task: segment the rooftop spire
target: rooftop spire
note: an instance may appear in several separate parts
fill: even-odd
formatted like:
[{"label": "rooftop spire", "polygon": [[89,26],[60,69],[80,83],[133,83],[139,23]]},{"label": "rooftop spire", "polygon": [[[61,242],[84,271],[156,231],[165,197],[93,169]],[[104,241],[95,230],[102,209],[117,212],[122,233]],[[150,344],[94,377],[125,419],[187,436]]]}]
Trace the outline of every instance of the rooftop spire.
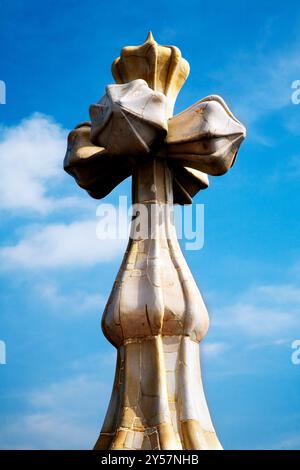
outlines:
[{"label": "rooftop spire", "polygon": [[155,40],[151,31],[151,29],[148,33],[147,37],[145,41],[146,42],[155,42]]}]

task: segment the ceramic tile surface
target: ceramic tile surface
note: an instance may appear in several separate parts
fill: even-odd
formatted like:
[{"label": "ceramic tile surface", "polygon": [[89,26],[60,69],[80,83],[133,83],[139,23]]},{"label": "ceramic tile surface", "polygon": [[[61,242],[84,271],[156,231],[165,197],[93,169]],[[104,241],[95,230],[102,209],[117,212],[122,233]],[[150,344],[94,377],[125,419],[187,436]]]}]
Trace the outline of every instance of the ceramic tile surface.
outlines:
[{"label": "ceramic tile surface", "polygon": [[124,48],[113,64],[112,71],[117,83],[107,87],[105,95],[90,107],[91,122],[82,123],[70,133],[64,165],[66,170],[92,197],[102,198],[124,179],[132,174],[133,202],[146,217],[133,219],[130,239],[119,271],[103,314],[102,327],[105,336],[118,350],[115,378],[110,402],[100,435],[95,445],[95,449],[204,449],[221,449],[209,413],[202,384],[199,353],[199,344],[207,332],[209,323],[208,313],[199,290],[180,249],[169,208],[174,204],[191,204],[194,194],[208,187],[208,175],[222,175],[234,164],[238,149],[246,133],[244,126],[234,117],[222,98],[214,95],[202,99],[183,112],[173,117],[173,109],[176,98],[189,73],[189,65],[175,46],[159,46],[150,33],[143,45]]}]

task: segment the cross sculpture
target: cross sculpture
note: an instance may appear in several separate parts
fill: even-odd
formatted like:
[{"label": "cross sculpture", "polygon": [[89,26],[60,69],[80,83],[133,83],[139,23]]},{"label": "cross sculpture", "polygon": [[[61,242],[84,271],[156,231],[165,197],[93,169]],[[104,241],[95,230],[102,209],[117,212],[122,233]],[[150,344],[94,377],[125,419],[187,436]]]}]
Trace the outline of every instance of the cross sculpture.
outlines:
[{"label": "cross sculpture", "polygon": [[[91,121],[78,125],[69,135],[64,168],[94,198],[103,198],[124,179],[132,175],[132,203],[143,205],[148,211],[149,236],[131,237],[102,318],[102,329],[106,337],[117,349],[117,362],[114,383],[109,407],[95,449],[190,449],[222,449],[212,424],[203,389],[200,370],[199,343],[207,332],[209,321],[206,307],[181,251],[170,212],[160,209],[164,206],[191,204],[194,194],[208,187],[208,175],[222,175],[234,164],[238,149],[246,134],[245,128],[233,115],[220,96],[208,96],[173,117],[173,110],[176,98],[189,73],[189,65],[177,47],[158,45],[150,32],[143,46],[124,47],[112,66],[112,72],[117,84],[108,85],[104,97],[90,108]],[[132,228],[136,230],[137,218],[132,219]]]}]

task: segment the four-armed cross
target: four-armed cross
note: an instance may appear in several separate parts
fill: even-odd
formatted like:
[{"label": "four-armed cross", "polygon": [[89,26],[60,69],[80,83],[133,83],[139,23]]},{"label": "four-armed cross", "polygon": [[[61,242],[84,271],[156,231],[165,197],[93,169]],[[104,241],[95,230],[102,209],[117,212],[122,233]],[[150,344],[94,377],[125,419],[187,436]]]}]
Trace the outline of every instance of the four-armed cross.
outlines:
[{"label": "four-armed cross", "polygon": [[[172,118],[175,100],[189,73],[189,65],[175,46],[158,46],[150,32],[145,43],[140,46],[124,48],[113,64],[112,71],[117,84],[107,86],[105,96],[90,108],[91,121],[79,125],[70,134],[64,165],[67,172],[74,176],[79,186],[87,190],[92,197],[102,198],[124,179],[132,175],[133,202],[147,207],[151,236],[131,238],[103,315],[102,328],[106,337],[119,351],[111,400],[95,449],[221,449],[211,421],[202,385],[198,345],[208,330],[208,314],[202,298],[180,249],[170,212],[161,209],[164,205],[190,204],[197,191],[208,188],[208,175],[222,175],[233,165],[239,147],[246,134],[245,128],[232,114],[222,99],[217,96],[208,96]],[[132,222],[134,230],[136,222],[135,218]]]}]

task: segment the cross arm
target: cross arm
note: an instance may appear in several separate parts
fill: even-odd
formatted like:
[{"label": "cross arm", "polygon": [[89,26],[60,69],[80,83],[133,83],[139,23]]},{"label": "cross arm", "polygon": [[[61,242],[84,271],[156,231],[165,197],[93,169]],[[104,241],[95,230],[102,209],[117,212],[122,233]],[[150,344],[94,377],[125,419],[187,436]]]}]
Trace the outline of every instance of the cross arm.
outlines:
[{"label": "cross arm", "polygon": [[173,117],[168,122],[167,150],[168,156],[171,160],[176,160],[189,167],[211,175],[217,176],[226,173],[230,168],[234,164],[238,149],[246,134],[246,129],[233,115],[226,104],[220,96],[213,95],[205,98],[197,102],[187,109]]}]

